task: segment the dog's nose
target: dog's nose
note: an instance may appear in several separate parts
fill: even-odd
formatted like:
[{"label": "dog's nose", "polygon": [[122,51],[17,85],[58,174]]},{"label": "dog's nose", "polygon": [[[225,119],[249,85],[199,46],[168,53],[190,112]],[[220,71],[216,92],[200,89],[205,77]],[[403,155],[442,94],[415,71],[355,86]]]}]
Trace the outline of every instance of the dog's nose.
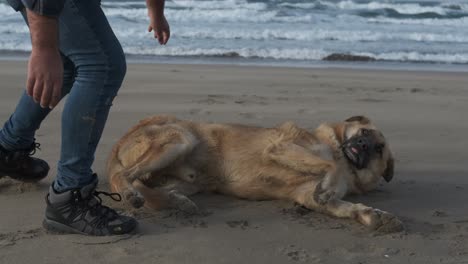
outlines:
[{"label": "dog's nose", "polygon": [[362,148],[360,149],[366,150],[368,149],[368,145],[366,141],[367,140],[361,139],[358,140],[358,145]]}]

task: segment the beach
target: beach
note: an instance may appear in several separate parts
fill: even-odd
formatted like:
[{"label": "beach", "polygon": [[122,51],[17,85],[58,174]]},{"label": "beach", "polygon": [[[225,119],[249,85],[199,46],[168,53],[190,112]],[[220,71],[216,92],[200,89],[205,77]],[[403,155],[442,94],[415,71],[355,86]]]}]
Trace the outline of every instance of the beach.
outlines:
[{"label": "beach", "polygon": [[[468,154],[467,150],[468,76],[465,72],[353,69],[347,68],[302,68],[212,65],[140,64],[134,63],[128,65],[127,77],[115,101],[97,152],[94,169],[100,178],[99,189],[108,190],[104,167],[107,156],[113,144],[138,120],[157,114],[170,114],[182,119],[207,122],[237,123],[270,127],[290,120],[305,128],[313,129],[323,122],[341,121],[353,115],[366,115],[384,132],[396,159],[394,180],[389,183],[382,183],[376,191],[363,196],[349,197],[349,201],[358,202],[393,213],[405,223],[406,231],[392,234],[377,234],[350,220],[337,219],[303,209],[288,201],[247,201],[215,194],[201,194],[193,197],[204,213],[198,216],[188,217],[171,210],[157,212],[142,210],[126,211],[138,218],[140,225],[137,233],[129,236],[106,237],[48,234],[41,227],[45,206],[44,198],[55,176],[56,164],[60,154],[60,123],[64,100],[44,121],[35,138],[42,145],[36,156],[49,162],[51,169],[49,176],[38,184],[23,184],[6,178],[0,179],[0,264],[25,263],[227,263],[413,263],[449,263],[457,264],[468,263]],[[7,120],[25,87],[26,61],[0,61],[0,121]],[[122,205],[105,199],[105,203],[118,207]]]}]

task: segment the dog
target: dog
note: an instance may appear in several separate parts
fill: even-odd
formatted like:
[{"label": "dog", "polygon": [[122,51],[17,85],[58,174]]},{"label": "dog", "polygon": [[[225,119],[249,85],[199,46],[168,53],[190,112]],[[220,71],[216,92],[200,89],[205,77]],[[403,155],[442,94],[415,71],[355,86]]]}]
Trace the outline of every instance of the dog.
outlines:
[{"label": "dog", "polygon": [[403,224],[399,219],[390,213],[361,204],[352,203],[342,199],[348,194],[362,194],[375,189],[382,179],[388,182],[392,181],[394,170],[394,159],[388,143],[382,134],[366,116],[353,116],[341,122],[320,124],[316,130],[311,132],[301,128],[289,121],[273,128],[267,128],[234,124],[199,123],[181,120],[173,116],[159,115],[142,120],[122,137],[112,149],[107,165],[107,172],[111,190],[121,194],[126,202],[137,209],[143,205],[156,210],[166,208],[176,208],[188,213],[196,213],[198,209],[197,205],[187,197],[198,192],[215,192],[251,200],[270,200],[277,199],[293,201],[307,208],[336,217],[353,219],[374,230],[389,232],[403,231]]}]

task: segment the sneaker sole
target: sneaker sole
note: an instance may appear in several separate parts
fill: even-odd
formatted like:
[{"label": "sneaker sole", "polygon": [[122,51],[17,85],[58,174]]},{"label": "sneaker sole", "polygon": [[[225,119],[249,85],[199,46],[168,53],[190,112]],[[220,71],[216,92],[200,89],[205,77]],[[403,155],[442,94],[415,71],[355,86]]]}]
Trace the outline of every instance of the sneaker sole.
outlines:
[{"label": "sneaker sole", "polygon": [[9,177],[11,179],[22,182],[29,183],[36,183],[44,179],[48,176],[48,173],[47,173],[36,178],[31,178],[25,177],[19,174],[0,173],[0,179],[5,177]]},{"label": "sneaker sole", "polygon": [[[43,222],[43,227],[49,232],[57,234],[78,234],[90,236],[118,236],[117,234],[101,235],[96,235],[85,233],[81,231],[71,227],[55,221],[48,219],[44,219]],[[122,235],[126,235],[126,234],[130,235],[135,234],[137,230],[138,225],[137,223],[133,230],[125,234],[120,234]]]},{"label": "sneaker sole", "polygon": [[43,227],[48,231],[53,233],[64,234],[74,234],[91,235],[86,233],[85,233],[71,227],[55,221],[47,219],[44,219],[43,222]]}]

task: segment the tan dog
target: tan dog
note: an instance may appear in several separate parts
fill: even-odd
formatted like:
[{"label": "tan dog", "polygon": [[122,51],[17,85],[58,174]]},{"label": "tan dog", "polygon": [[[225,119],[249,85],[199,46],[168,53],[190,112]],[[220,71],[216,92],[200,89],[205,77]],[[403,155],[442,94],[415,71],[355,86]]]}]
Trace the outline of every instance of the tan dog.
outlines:
[{"label": "tan dog", "polygon": [[312,133],[288,122],[274,128],[264,128],[239,125],[198,123],[179,120],[170,116],[155,116],[142,121],[134,127],[114,146],[108,162],[108,175],[112,191],[122,193],[125,200],[135,207],[145,206],[155,209],[171,207],[192,213],[197,212],[197,206],[187,197],[201,191],[212,191],[252,200],[280,199],[294,201],[308,208],[337,217],[354,219],[369,227],[383,231],[400,231],[403,227],[401,222],[389,213],[360,204],[355,204],[341,199],[350,193],[360,194],[374,189],[382,178],[389,182],[392,178],[394,165],[391,152],[382,133],[365,117],[359,116],[352,117],[343,122],[321,125]]}]

